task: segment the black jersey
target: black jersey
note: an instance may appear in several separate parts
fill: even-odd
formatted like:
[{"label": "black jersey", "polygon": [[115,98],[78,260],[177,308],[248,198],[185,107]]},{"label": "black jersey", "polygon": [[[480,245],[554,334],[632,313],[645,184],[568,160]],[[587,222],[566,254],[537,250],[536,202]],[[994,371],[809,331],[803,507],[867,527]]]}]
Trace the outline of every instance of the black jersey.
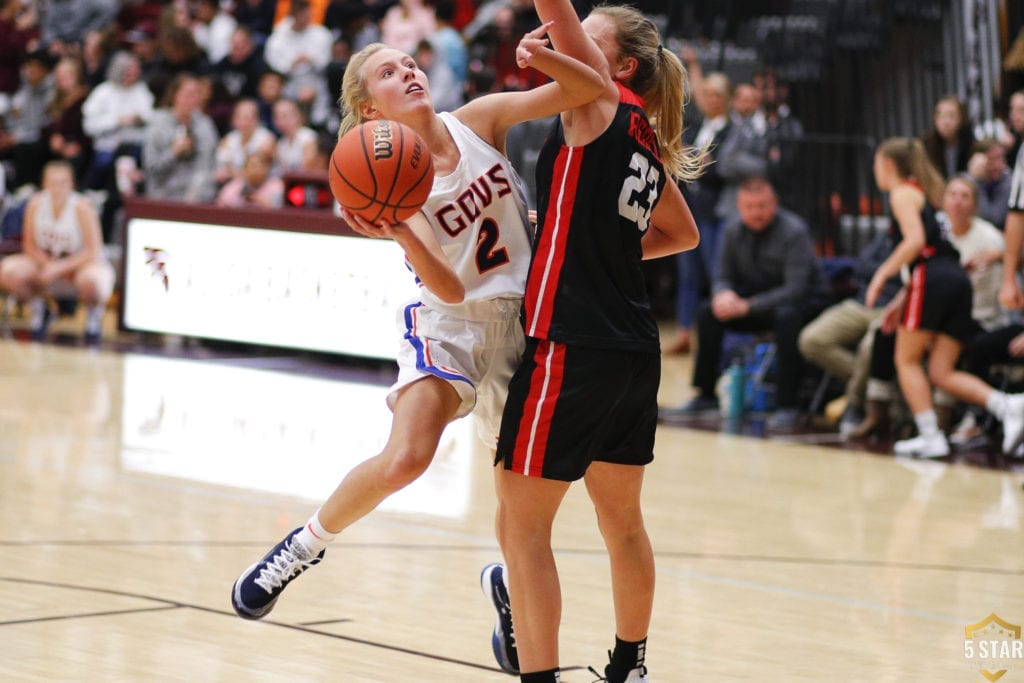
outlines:
[{"label": "black jersey", "polygon": [[[934,208],[926,201],[921,211],[921,219],[924,227],[925,245],[920,255],[910,264],[911,268],[930,258],[945,258],[954,260],[959,264],[959,253],[948,238],[948,226],[939,221]],[[903,240],[902,231],[894,215],[890,212],[890,223],[888,231],[888,236],[893,249]],[[911,181],[914,186],[920,189],[919,185]]]},{"label": "black jersey", "polygon": [[620,103],[611,124],[597,139],[582,147],[566,147],[560,117],[542,149],[537,164],[538,230],[524,300],[527,336],[564,343],[614,349],[658,352],[660,339],[641,268],[641,239],[648,228],[651,214],[668,178],[660,157],[656,137],[643,111],[643,102],[636,94],[620,85]]}]

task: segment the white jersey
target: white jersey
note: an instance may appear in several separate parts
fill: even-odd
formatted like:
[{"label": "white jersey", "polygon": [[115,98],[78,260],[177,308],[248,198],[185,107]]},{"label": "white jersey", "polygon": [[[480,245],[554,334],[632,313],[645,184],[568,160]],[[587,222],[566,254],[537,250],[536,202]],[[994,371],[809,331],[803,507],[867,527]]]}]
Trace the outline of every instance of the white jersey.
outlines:
[{"label": "white jersey", "polygon": [[422,210],[430,223],[442,249],[466,289],[462,304],[445,304],[424,287],[420,292],[424,304],[453,316],[476,319],[474,303],[500,298],[522,298],[531,257],[532,237],[522,183],[508,159],[450,113],[439,113],[460,151],[460,159],[455,170],[449,175],[435,177],[430,195]]},{"label": "white jersey", "polygon": [[76,210],[79,201],[84,201],[84,197],[77,193],[71,193],[59,215],[54,216],[52,199],[48,190],[42,190],[34,217],[34,229],[33,236],[37,247],[54,258],[59,258],[77,253],[84,247]]}]

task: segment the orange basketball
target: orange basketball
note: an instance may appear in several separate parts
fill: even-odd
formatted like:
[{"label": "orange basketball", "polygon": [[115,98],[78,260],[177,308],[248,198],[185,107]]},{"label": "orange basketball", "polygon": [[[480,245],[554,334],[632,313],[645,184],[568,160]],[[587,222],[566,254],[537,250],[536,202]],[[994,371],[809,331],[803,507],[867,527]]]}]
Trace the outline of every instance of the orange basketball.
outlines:
[{"label": "orange basketball", "polygon": [[425,142],[414,130],[395,121],[376,120],[363,123],[342,135],[331,155],[329,171],[329,181],[334,196],[343,207],[373,223],[383,220],[392,224],[401,222],[417,212],[428,198],[434,179],[432,159]]}]

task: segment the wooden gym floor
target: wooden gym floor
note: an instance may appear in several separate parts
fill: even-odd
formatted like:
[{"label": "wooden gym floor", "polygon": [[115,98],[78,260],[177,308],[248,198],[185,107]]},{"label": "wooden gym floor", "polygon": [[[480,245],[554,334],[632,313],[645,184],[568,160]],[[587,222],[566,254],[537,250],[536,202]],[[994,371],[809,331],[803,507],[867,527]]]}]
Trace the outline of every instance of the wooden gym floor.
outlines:
[{"label": "wooden gym floor", "polygon": [[[389,421],[383,398],[392,370],[265,354],[163,353],[108,341],[101,350],[2,339],[0,353],[0,680],[14,681],[512,681],[496,669],[489,647],[493,615],[477,584],[480,567],[499,558],[492,532],[493,496],[489,455],[476,443],[466,420],[453,424],[428,474],[336,540],[324,562],[292,585],[263,623],[235,618],[227,596],[236,575],[309,515],[350,466],[379,449]],[[964,652],[964,629],[994,613],[1011,625],[1024,622],[1023,472],[905,459],[820,446],[663,426],[644,489],[647,521],[657,555],[658,585],[648,656],[652,681],[985,681]],[[613,640],[607,563],[584,490],[576,485],[563,506],[554,539],[563,587],[562,659],[566,683],[592,682],[587,665],[602,668]],[[664,404],[688,396],[688,358],[665,358]],[[1024,660],[1010,661],[1005,681],[1024,680]]]}]

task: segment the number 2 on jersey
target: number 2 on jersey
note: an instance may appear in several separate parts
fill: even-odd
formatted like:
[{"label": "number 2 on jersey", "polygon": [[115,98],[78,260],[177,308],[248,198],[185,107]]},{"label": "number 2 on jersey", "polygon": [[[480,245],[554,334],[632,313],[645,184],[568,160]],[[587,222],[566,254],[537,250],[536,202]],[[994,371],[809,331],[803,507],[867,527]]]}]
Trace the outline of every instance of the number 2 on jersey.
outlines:
[{"label": "number 2 on jersey", "polygon": [[510,261],[506,247],[496,248],[500,234],[499,227],[493,219],[487,218],[480,225],[476,255],[476,261],[478,272],[482,274],[507,263]]},{"label": "number 2 on jersey", "polygon": [[641,232],[645,232],[648,228],[653,207],[658,196],[657,184],[660,177],[658,168],[651,166],[649,160],[640,153],[634,153],[630,162],[630,169],[633,173],[625,179],[619,198],[619,212],[621,216],[635,223]]}]

